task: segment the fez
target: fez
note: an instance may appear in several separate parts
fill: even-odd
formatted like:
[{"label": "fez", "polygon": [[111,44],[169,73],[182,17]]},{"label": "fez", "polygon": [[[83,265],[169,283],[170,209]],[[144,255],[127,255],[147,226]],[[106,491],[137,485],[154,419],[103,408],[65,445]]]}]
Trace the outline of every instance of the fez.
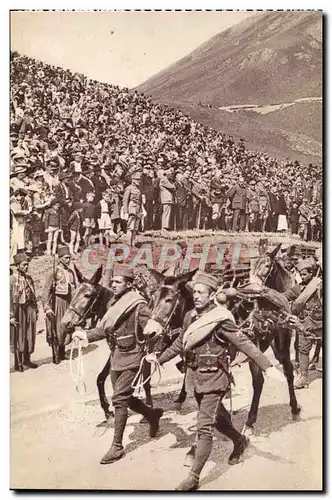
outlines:
[{"label": "fez", "polygon": [[69,247],[67,246],[63,246],[59,248],[57,253],[59,258],[60,258],[67,255],[71,255],[70,252]]},{"label": "fez", "polygon": [[23,262],[28,262],[29,260],[26,254],[24,253],[19,253],[15,255],[14,254],[13,261],[14,259],[14,264],[17,265]]}]

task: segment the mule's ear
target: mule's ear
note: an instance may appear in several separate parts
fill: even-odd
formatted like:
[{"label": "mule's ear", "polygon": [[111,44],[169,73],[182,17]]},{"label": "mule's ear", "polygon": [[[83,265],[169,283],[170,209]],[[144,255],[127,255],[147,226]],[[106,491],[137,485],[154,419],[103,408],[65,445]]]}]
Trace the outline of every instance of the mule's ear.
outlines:
[{"label": "mule's ear", "polygon": [[81,272],[78,268],[74,262],[74,267],[75,271],[78,281],[80,284],[87,281],[83,274]]},{"label": "mule's ear", "polygon": [[282,243],[279,243],[272,251],[268,253],[268,255],[272,260],[275,259],[282,245]]},{"label": "mule's ear", "polygon": [[151,276],[155,279],[158,284],[163,283],[165,280],[165,276],[161,273],[153,269],[148,269]]},{"label": "mule's ear", "polygon": [[91,284],[94,286],[98,285],[99,282],[102,276],[103,269],[101,264],[99,267],[90,279],[89,282]]},{"label": "mule's ear", "polygon": [[190,271],[178,276],[169,278],[169,279],[172,283],[178,285],[178,286],[186,284],[186,283],[192,279],[192,277],[196,274],[197,270],[197,268],[193,269],[195,270]]}]

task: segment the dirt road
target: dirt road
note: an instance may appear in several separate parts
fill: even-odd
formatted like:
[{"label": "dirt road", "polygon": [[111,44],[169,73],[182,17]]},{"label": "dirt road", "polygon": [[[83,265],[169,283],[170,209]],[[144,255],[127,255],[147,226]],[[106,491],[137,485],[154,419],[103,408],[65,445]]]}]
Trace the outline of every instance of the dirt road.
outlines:
[{"label": "dirt road", "polygon": [[[162,385],[155,389],[155,406],[160,405],[165,411],[158,437],[149,441],[147,425],[139,423],[139,415],[131,415],[125,437],[127,452],[125,458],[112,465],[99,465],[100,459],[111,445],[113,431],[95,427],[103,417],[96,398],[95,377],[107,357],[107,345],[103,342],[90,346],[84,355],[87,392],[83,397],[75,393],[75,385],[69,375],[69,361],[56,366],[50,363],[50,351],[42,337],[38,335],[37,350],[33,358],[42,365],[35,370],[11,374],[11,488],[102,489],[173,490],[189,471],[183,467],[184,456],[194,439],[196,410],[194,402],[190,395],[180,413],[172,412],[172,400],[181,380],[172,361],[163,370]],[[212,490],[321,490],[322,483],[322,379],[316,378],[306,390],[298,391],[298,399],[303,408],[301,421],[293,423],[288,404],[287,386],[270,380],[265,383],[257,425],[244,461],[233,467],[227,465],[227,458],[232,448],[231,444],[216,433],[213,452],[202,476],[201,489]],[[251,381],[247,365],[234,370],[236,386],[233,392],[233,408],[237,411],[233,418],[237,428],[242,428],[251,395]]]}]

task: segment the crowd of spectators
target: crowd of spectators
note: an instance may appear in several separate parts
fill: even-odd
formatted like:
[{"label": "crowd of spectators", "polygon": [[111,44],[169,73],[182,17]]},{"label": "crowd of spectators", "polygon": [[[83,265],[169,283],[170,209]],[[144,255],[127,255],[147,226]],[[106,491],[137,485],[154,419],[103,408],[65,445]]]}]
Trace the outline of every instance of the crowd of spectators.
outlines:
[{"label": "crowd of spectators", "polygon": [[138,92],[89,79],[83,75],[43,63],[13,51],[11,55],[10,151],[10,169],[11,255],[25,249],[36,255],[41,252],[55,253],[59,242],[69,241],[72,254],[77,252],[96,235],[109,241],[115,235],[126,231],[126,221],[122,203],[124,191],[134,177],[138,177],[142,200],[140,230],[177,230],[196,229],[260,231],[291,231],[303,239],[320,241],[322,237],[322,166],[272,158],[262,152],[249,150],[243,138],[235,143],[234,138],[194,121],[180,111],[155,102],[149,97]]}]

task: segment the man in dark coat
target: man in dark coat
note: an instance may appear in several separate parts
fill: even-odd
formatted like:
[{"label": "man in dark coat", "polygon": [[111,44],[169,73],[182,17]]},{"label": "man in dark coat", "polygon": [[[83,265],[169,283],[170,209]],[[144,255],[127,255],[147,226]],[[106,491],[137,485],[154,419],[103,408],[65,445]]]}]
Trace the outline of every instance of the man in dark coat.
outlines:
[{"label": "man in dark coat", "polygon": [[101,167],[97,164],[93,165],[94,169],[94,173],[91,177],[91,180],[93,183],[95,191],[95,203],[97,203],[101,200],[103,192],[104,192],[109,188],[105,179],[101,174]]},{"label": "man in dark coat", "polygon": [[124,264],[114,266],[111,286],[113,297],[108,305],[108,311],[98,328],[84,332],[75,332],[74,337],[92,342],[106,337],[111,351],[111,378],[113,389],[112,401],[115,415],[113,443],[111,447],[101,460],[101,464],[110,464],[122,458],[125,453],[123,446],[123,436],[128,416],[128,408],[143,415],[148,420],[150,429],[150,436],[155,437],[159,429],[159,422],[164,410],[150,408],[139,399],[133,396],[134,390],[132,386],[144,355],[144,348],[143,329],[151,315],[144,298],[132,289],[134,278],[133,269]]},{"label": "man in dark coat", "polygon": [[15,358],[15,370],[23,372],[25,366],[32,368],[37,368],[36,364],[32,362],[30,358],[35,348],[37,313],[38,312],[34,283],[30,275],[27,274],[28,268],[28,257],[23,253],[19,253],[14,256],[14,263],[16,267],[16,272],[14,272],[10,278],[10,314],[11,336],[11,344]]},{"label": "man in dark coat", "polygon": [[187,313],[184,318],[183,329],[176,341],[160,356],[159,363],[163,364],[181,353],[185,356],[187,366],[194,388],[195,398],[199,407],[197,422],[198,441],[193,464],[190,474],[180,485],[177,490],[188,491],[197,490],[199,483],[199,476],[212,451],[213,431],[214,427],[234,442],[234,448],[228,460],[230,466],[238,463],[248,445],[248,439],[235,429],[230,420],[229,415],[222,402],[230,383],[230,375],[228,371],[227,358],[229,343],[246,355],[268,374],[280,380],[285,380],[283,376],[248,338],[238,330],[232,315],[225,307],[214,305],[214,297],[219,283],[216,278],[204,272],[197,272],[193,281],[193,293],[195,309]]},{"label": "man in dark coat", "polygon": [[245,186],[244,179],[243,177],[240,177],[237,184],[230,189],[226,194],[226,198],[230,198],[233,212],[232,231],[238,231],[238,222],[239,224],[239,230],[241,231],[245,230],[246,226],[246,219],[248,196],[248,191]]},{"label": "man in dark coat", "polygon": [[183,177],[181,173],[177,173],[175,177],[175,183],[174,181],[175,189],[175,218],[176,230],[188,230],[188,210],[187,201],[190,193],[183,182]]}]

